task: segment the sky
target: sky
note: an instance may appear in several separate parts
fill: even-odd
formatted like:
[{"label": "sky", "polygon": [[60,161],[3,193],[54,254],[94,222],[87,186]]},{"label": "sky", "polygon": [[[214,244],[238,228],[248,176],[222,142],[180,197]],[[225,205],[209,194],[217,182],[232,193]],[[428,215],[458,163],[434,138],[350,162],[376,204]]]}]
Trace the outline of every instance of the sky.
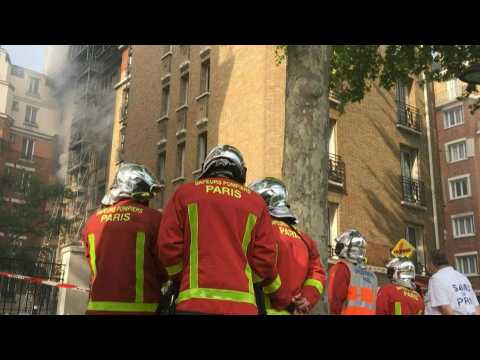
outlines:
[{"label": "sky", "polygon": [[12,64],[27,68],[39,72],[43,72],[47,45],[2,45],[3,48],[6,49],[9,54]]}]

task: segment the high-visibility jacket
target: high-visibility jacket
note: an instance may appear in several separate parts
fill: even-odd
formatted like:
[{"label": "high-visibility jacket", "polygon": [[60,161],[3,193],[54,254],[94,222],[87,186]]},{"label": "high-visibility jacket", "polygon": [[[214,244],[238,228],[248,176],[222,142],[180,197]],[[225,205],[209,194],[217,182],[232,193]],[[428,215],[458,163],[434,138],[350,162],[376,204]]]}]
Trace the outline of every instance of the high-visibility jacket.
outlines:
[{"label": "high-visibility jacket", "polygon": [[[328,295],[331,314],[352,315],[375,315],[377,284],[378,284],[376,276],[374,273],[362,267],[353,264],[341,258],[331,269],[328,284]],[[341,308],[337,307],[339,302],[341,302]]]},{"label": "high-visibility jacket", "polygon": [[417,291],[398,285],[391,283],[380,288],[377,295],[376,308],[376,315],[421,315],[424,313],[425,307],[422,297]]},{"label": "high-visibility jacket", "polygon": [[157,242],[159,256],[173,281],[180,281],[180,290],[176,305],[177,311],[210,314],[258,314],[255,298],[253,282],[259,283],[267,293],[272,295],[272,301],[275,308],[282,308],[291,300],[282,297],[278,290],[282,284],[276,268],[277,244],[272,230],[271,219],[264,200],[257,194],[240,184],[224,178],[207,178],[183,185],[179,187],[165,208]]},{"label": "high-visibility jacket", "polygon": [[[292,229],[287,223],[277,220],[272,221],[274,232],[278,238],[278,263],[277,263],[279,274],[282,280],[282,286],[280,290],[285,292],[290,299],[298,294],[300,294],[308,300],[310,304],[309,310],[314,307],[319,300],[325,286],[326,277],[324,269],[321,263],[320,257],[313,241],[306,233],[302,232],[296,228]],[[291,315],[287,310],[277,310],[271,307],[268,296],[265,299],[268,315]]]},{"label": "high-visibility jacket", "polygon": [[156,252],[156,239],[161,218],[160,212],[145,206],[133,200],[127,199],[118,202],[112,206],[104,208],[91,215],[84,227],[82,235],[85,246],[85,254],[89,262],[91,273],[91,292],[86,314],[154,314],[159,304],[162,284],[168,280],[166,271],[159,261]]}]

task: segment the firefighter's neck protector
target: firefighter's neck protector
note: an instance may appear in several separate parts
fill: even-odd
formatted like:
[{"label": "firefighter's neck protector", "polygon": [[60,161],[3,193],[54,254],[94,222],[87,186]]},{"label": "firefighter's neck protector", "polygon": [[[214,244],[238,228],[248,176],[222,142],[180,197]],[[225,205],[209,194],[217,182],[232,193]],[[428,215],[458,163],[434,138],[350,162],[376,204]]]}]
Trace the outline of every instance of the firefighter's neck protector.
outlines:
[{"label": "firefighter's neck protector", "polygon": [[102,200],[102,204],[106,206],[112,205],[122,199],[127,199],[146,200],[150,199],[155,195],[153,194],[161,189],[160,185],[156,180],[154,176],[145,166],[133,163],[124,163],[121,164],[116,176],[114,183]]},{"label": "firefighter's neck protector", "polygon": [[272,217],[285,221],[290,224],[297,224],[298,220],[294,215],[288,203],[288,193],[285,184],[281,181],[272,177],[268,177],[260,180],[255,181],[249,185],[249,188],[262,196],[268,206],[269,211]]},{"label": "firefighter's neck protector", "polygon": [[239,150],[232,146],[228,145],[218,145],[212,149],[205,159],[204,163],[202,165],[202,170],[199,178],[214,177],[226,177],[245,185],[246,177],[246,169],[243,157]]},{"label": "firefighter's neck protector", "polygon": [[346,259],[354,264],[361,265],[366,262],[366,251],[367,241],[358,231],[354,230],[348,230],[337,237],[336,242],[335,253],[340,257]]}]

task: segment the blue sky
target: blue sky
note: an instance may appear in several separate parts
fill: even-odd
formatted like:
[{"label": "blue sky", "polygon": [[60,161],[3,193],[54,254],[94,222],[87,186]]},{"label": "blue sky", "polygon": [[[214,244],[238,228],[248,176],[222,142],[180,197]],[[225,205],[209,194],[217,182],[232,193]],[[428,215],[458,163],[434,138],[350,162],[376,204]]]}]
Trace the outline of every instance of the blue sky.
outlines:
[{"label": "blue sky", "polygon": [[21,66],[26,68],[40,72],[43,72],[44,63],[47,45],[2,45],[3,48],[6,49],[9,54],[11,62],[15,65]]}]

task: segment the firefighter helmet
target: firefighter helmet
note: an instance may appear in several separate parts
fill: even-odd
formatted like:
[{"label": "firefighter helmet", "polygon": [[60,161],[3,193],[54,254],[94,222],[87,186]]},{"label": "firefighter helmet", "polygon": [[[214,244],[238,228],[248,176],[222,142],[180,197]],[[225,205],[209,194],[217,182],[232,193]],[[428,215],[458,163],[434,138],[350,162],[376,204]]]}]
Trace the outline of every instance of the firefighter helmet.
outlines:
[{"label": "firefighter helmet", "polygon": [[108,206],[113,204],[122,199],[129,198],[140,200],[146,200],[151,199],[154,195],[154,193],[160,191],[160,185],[157,181],[154,176],[145,166],[134,163],[122,163],[119,168],[112,186],[102,200],[102,204]]},{"label": "firefighter helmet", "polygon": [[249,185],[250,189],[262,196],[268,206],[268,209],[272,217],[281,219],[294,224],[298,222],[292,211],[288,202],[288,192],[284,183],[276,178],[268,177],[261,180],[255,181]]},{"label": "firefighter helmet", "polygon": [[366,263],[366,250],[367,242],[365,238],[356,230],[349,230],[337,236],[336,241],[335,254],[342,258],[346,259],[351,262],[355,264],[360,265]]},{"label": "firefighter helmet", "polygon": [[221,177],[226,177],[236,181],[242,184],[245,184],[246,178],[246,169],[243,157],[239,150],[230,145],[218,145],[210,151],[202,165],[202,169],[199,178],[212,177],[218,176]]},{"label": "firefighter helmet", "polygon": [[386,265],[388,277],[391,279],[392,283],[409,288],[413,290],[417,289],[416,288],[415,281],[415,266],[411,260],[400,258],[394,258]]}]

